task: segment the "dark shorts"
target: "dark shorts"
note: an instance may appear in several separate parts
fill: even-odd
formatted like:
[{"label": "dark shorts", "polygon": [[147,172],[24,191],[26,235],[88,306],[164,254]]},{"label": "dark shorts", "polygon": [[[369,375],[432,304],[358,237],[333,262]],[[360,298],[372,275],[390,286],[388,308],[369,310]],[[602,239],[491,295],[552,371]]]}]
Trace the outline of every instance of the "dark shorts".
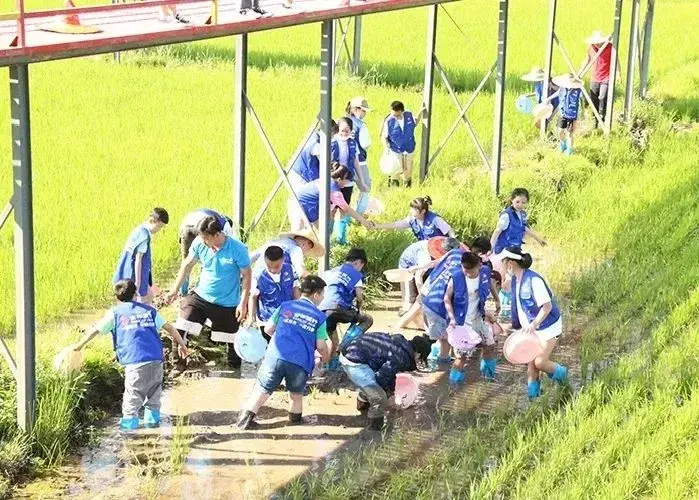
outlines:
[{"label": "dark shorts", "polygon": [[344,199],[347,204],[351,204],[350,203],[352,196],[354,186],[347,186],[341,189],[341,191]]},{"label": "dark shorts", "polygon": [[260,326],[259,328],[261,333],[263,337],[267,341],[268,345],[271,340],[271,336],[269,335],[265,332],[265,328],[264,326]]},{"label": "dark shorts", "polygon": [[571,130],[573,129],[576,122],[576,119],[564,118],[566,117],[560,116],[558,122],[558,126],[560,129],[564,129]]},{"label": "dark shorts", "polygon": [[257,382],[261,389],[271,395],[284,379],[287,390],[291,393],[298,394],[303,394],[308,377],[308,374],[305,369],[298,365],[281,359],[273,359],[266,357],[259,368],[257,375]]},{"label": "dark shorts", "polygon": [[365,331],[373,325],[373,318],[369,315],[364,314],[354,309],[333,309],[322,311],[327,315],[326,326],[328,334],[332,334],[336,332],[338,324],[343,323],[357,324],[359,326]]}]

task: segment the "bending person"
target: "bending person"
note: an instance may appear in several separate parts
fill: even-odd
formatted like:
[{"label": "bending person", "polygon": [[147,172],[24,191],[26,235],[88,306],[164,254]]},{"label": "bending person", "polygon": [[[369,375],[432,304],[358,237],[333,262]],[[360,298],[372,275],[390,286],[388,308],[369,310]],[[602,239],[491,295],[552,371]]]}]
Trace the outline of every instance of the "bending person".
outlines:
[{"label": "bending person", "polygon": [[254,265],[253,274],[258,274],[262,272],[265,264],[261,258],[270,246],[277,246],[283,249],[285,258],[288,258],[293,268],[295,274],[299,279],[305,277],[308,273],[305,266],[304,257],[315,258],[321,257],[325,254],[325,250],[323,246],[317,239],[312,230],[300,230],[302,231],[280,233],[277,239],[270,240],[250,254],[250,262]]},{"label": "bending person", "polygon": [[388,230],[397,229],[411,229],[413,233],[418,240],[425,240],[437,236],[445,236],[456,237],[455,233],[451,226],[438,214],[430,210],[432,203],[432,199],[428,196],[414,198],[410,203],[410,211],[408,217],[389,223],[376,224],[376,228]]},{"label": "bending person", "polygon": [[[298,194],[298,203],[294,200],[290,200],[288,211],[292,231],[299,232],[305,224],[302,213],[305,213],[310,223],[317,227],[320,213],[320,181],[316,180],[304,186]],[[374,224],[368,221],[348,205],[344,198],[341,190],[349,181],[349,172],[346,167],[342,166],[335,162],[331,166],[330,200],[331,222],[334,211],[339,210],[342,214],[347,214],[369,229],[373,229]]]},{"label": "bending person", "polygon": [[521,249],[516,247],[508,247],[502,254],[503,260],[507,269],[512,275],[512,289],[516,300],[512,308],[512,324],[515,329],[522,328],[527,334],[536,335],[543,350],[528,366],[528,395],[530,399],[540,397],[540,372],[544,372],[555,382],[562,383],[566,380],[568,371],[566,367],[557,363],[550,361],[550,356],[556,345],[563,330],[560,310],[549,287],[541,276],[529,269],[532,263],[531,255],[527,253],[522,253]]}]

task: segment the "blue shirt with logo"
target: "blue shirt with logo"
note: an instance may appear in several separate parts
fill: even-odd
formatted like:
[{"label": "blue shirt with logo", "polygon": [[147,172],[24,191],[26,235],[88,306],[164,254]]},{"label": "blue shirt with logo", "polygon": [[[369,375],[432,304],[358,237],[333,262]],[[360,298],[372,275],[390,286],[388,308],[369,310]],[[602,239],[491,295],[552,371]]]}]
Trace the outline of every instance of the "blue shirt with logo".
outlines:
[{"label": "blue shirt with logo", "polygon": [[236,307],[240,301],[240,274],[243,269],[249,268],[250,262],[247,247],[241,242],[226,235],[224,245],[217,251],[206,246],[199,236],[192,243],[190,254],[197,258],[201,263],[202,269],[199,281],[195,289],[196,294],[206,301],[224,307]]}]

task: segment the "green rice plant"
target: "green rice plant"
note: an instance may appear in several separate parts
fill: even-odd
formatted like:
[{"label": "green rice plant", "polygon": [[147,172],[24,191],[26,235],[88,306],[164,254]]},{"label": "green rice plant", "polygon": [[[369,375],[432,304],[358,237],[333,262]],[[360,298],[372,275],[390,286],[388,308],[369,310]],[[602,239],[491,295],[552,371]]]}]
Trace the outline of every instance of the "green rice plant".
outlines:
[{"label": "green rice plant", "polygon": [[189,447],[191,440],[191,434],[188,428],[187,417],[178,416],[175,420],[175,425],[173,425],[170,446],[170,459],[171,473],[176,474],[181,474],[184,469],[186,458],[189,452]]}]

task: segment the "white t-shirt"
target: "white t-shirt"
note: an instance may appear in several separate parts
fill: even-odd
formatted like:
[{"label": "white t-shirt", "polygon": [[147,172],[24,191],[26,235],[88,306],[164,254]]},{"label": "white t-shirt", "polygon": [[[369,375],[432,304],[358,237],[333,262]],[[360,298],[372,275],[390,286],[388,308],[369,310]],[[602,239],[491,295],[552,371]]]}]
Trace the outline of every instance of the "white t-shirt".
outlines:
[{"label": "white t-shirt", "polygon": [[[262,267],[255,265],[253,272],[252,280],[251,285],[251,289],[254,295],[259,295],[259,291],[257,288],[257,282],[260,276],[266,268],[263,265]],[[277,274],[267,273],[275,283],[279,284],[281,281],[282,273]],[[300,282],[297,276],[294,271],[294,278],[293,287],[300,287]]]},{"label": "white t-shirt", "polygon": [[264,253],[269,246],[279,246],[284,249],[289,249],[288,252],[295,275],[300,278],[305,272],[305,267],[303,251],[291,238],[284,238],[270,241],[250,254],[250,260],[255,261],[253,269],[253,276],[259,276],[265,270]]},{"label": "white t-shirt", "polygon": [[[552,301],[552,299],[543,280],[538,277],[534,277],[531,281],[532,292],[537,306],[540,307]],[[560,318],[557,322],[544,329],[537,330],[537,335],[544,340],[548,340],[562,334],[562,322]],[[521,282],[518,280],[515,292],[517,313],[522,328],[527,328],[530,324],[528,318],[523,310],[520,300],[520,294]]]},{"label": "white t-shirt", "polygon": [[466,277],[466,282],[468,297],[468,309],[467,309],[465,322],[469,324],[480,315],[479,310],[479,278],[470,278]]}]

